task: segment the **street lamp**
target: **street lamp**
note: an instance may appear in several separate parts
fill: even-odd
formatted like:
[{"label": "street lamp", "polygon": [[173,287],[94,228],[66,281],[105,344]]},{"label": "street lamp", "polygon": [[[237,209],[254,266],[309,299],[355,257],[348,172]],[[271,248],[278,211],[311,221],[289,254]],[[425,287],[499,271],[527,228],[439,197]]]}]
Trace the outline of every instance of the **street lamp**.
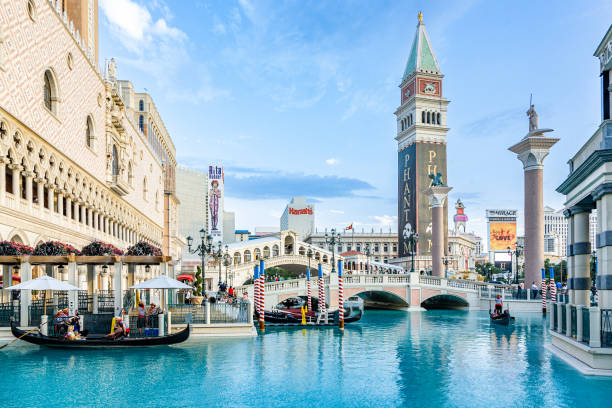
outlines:
[{"label": "street lamp", "polygon": [[309,273],[311,269],[311,260],[313,256],[313,252],[312,249],[309,248],[306,254],[308,258],[308,269]]},{"label": "street lamp", "polygon": [[370,258],[371,254],[370,249],[370,244],[368,243],[366,243],[365,252],[367,259],[367,269],[368,269],[367,273],[369,274],[371,273]]},{"label": "street lamp", "polygon": [[[204,293],[206,288],[205,273],[205,261],[206,255],[212,253],[212,236],[206,234],[206,230],[203,228],[199,231],[201,240],[201,244],[192,250],[193,237],[189,236],[187,238],[188,248],[188,252],[192,254],[196,254],[201,257],[201,266],[204,291]],[[206,296],[204,296],[204,300],[206,303]]]},{"label": "street lamp", "polygon": [[516,266],[515,279],[515,283],[518,284],[519,278],[519,258],[523,253],[523,246],[518,244],[517,244],[515,252],[516,258]]},{"label": "street lamp", "polygon": [[411,272],[414,272],[414,258],[416,251],[416,247],[419,237],[419,235],[415,230],[411,229],[409,231],[405,229],[403,234],[404,242],[408,242],[408,244],[412,260],[411,261]]},{"label": "street lamp", "polygon": [[[332,273],[335,273],[335,246],[340,244],[341,240],[341,236],[340,233],[337,233],[335,228],[332,228],[330,232],[332,234],[325,233],[325,242],[328,247],[331,245],[332,251]],[[309,259],[309,265],[310,263],[310,257]]]},{"label": "street lamp", "polygon": [[443,256],[442,259],[443,263],[445,267],[445,278],[448,278],[448,265],[452,263],[451,257],[447,256]]},{"label": "street lamp", "polygon": [[[219,266],[218,283],[219,292],[222,284],[222,280],[221,276],[222,272],[222,260],[226,254],[227,256],[228,254],[228,247],[226,244],[224,248],[223,247],[221,242],[219,242],[216,251],[214,249],[212,252],[216,262],[217,262]],[[223,249],[225,250],[225,254],[224,255]]]}]

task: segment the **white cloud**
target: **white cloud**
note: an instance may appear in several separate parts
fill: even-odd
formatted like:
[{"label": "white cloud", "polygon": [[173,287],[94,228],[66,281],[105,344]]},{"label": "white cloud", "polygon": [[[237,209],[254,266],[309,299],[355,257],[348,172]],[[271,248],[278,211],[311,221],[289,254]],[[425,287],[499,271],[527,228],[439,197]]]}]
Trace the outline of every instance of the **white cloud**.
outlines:
[{"label": "white cloud", "polygon": [[397,222],[397,216],[383,215],[381,216],[372,216],[378,223],[381,226],[391,226],[396,224]]},{"label": "white cloud", "polygon": [[330,213],[336,214],[340,214],[340,215],[344,214],[344,211],[340,210],[337,210],[334,209],[330,210]]},{"label": "white cloud", "polygon": [[335,165],[339,163],[339,160],[335,158],[330,158],[325,160],[326,164],[327,164],[331,166]]}]

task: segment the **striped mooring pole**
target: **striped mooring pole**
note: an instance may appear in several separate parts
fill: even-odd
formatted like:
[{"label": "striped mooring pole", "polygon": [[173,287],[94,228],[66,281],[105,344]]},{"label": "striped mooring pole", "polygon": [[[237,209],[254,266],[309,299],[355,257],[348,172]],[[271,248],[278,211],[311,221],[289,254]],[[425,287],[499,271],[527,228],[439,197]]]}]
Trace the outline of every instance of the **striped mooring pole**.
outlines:
[{"label": "striped mooring pole", "polygon": [[265,319],[264,321],[265,313],[265,265],[263,260],[260,260],[260,303],[261,311],[259,321],[260,332],[265,332]]},{"label": "striped mooring pole", "polygon": [[253,301],[254,309],[256,313],[258,319],[259,319],[260,309],[259,288],[259,267],[257,264],[254,268],[254,275],[253,282],[254,296]]},{"label": "striped mooring pole", "polygon": [[323,275],[322,266],[319,262],[318,267],[318,304],[319,314],[326,313],[325,298],[324,279]]},{"label": "striped mooring pole", "polygon": [[555,302],[556,300],[556,288],[554,276],[554,268],[550,266],[549,270],[550,276],[550,280],[549,287],[551,298],[551,302]]},{"label": "striped mooring pole", "polygon": [[309,268],[307,271],[307,306],[308,310],[306,311],[310,311],[312,310],[311,293],[311,281],[310,283],[311,277],[311,273]]},{"label": "striped mooring pole", "polygon": [[342,261],[338,259],[338,304],[339,322],[339,326],[340,330],[344,330],[344,309],[343,288],[342,265]]},{"label": "striped mooring pole", "polygon": [[542,299],[542,312],[544,316],[546,313],[546,294],[547,290],[546,285],[546,273],[545,269],[542,269],[542,281],[541,285]]}]

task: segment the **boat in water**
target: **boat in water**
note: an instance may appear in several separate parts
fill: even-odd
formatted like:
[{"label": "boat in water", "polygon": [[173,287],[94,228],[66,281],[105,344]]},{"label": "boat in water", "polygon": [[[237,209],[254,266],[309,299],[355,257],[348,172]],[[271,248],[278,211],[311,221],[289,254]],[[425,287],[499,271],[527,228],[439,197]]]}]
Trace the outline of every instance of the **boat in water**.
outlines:
[{"label": "boat in water", "polygon": [[50,347],[67,348],[77,348],[81,349],[94,348],[138,347],[168,345],[180,343],[186,341],[189,337],[190,328],[189,323],[186,328],[178,332],[164,336],[152,337],[123,337],[115,340],[101,337],[103,336],[91,336],[78,340],[71,340],[60,337],[46,336],[39,333],[29,333],[16,327],[11,321],[11,329],[13,336],[29,343]]},{"label": "boat in water", "polygon": [[510,315],[509,311],[507,310],[500,314],[498,313],[490,313],[490,319],[491,323],[495,324],[509,326],[510,322],[514,320],[514,317]]},{"label": "boat in water", "polygon": [[[318,299],[311,297],[312,310],[306,310],[302,317],[302,308],[307,308],[307,296],[297,296],[288,298],[279,303],[271,310],[264,311],[264,319],[267,324],[280,325],[302,325],[302,318],[305,320],[307,325],[339,325],[339,310],[327,311],[327,318],[323,315],[319,317]],[[351,323],[360,320],[363,315],[364,309],[363,300],[355,295],[347,299],[344,303],[344,323]],[[259,314],[255,310],[255,318],[259,319]]]}]

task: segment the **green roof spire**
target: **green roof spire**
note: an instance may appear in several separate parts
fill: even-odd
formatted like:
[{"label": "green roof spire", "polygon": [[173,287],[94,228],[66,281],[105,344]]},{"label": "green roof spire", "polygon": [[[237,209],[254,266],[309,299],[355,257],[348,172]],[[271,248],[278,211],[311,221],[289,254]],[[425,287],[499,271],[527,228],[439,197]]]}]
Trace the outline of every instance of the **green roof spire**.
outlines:
[{"label": "green roof spire", "polygon": [[422,13],[419,11],[418,18],[417,31],[416,31],[408,61],[404,73],[403,80],[415,72],[442,74],[430,43],[428,35],[422,20]]}]

